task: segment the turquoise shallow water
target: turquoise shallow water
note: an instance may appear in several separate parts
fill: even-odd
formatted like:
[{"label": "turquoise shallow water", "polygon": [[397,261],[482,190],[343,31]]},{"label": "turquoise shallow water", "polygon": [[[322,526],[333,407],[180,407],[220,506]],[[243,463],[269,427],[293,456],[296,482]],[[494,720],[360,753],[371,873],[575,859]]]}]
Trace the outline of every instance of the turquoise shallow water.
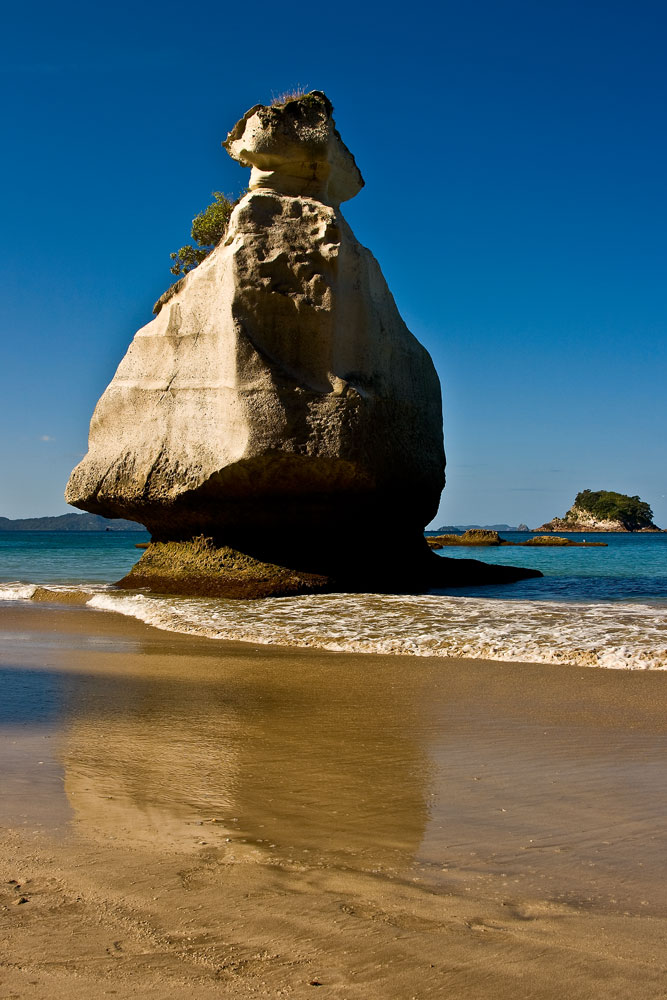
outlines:
[{"label": "turquoise shallow water", "polygon": [[[472,558],[505,565],[522,566],[538,569],[545,575],[544,579],[529,580],[502,588],[502,597],[528,600],[589,601],[640,601],[644,603],[667,604],[667,533],[597,533],[593,534],[559,533],[576,541],[584,540],[607,543],[607,547],[584,548],[514,547],[447,547],[439,551],[439,555],[455,558]],[[502,537],[510,541],[524,541],[532,536],[528,533],[503,532]],[[469,595],[489,596],[491,588],[486,587],[458,591]]]},{"label": "turquoise shallow water", "polygon": [[150,540],[148,532],[140,531],[80,532],[32,531],[0,531],[0,582],[19,582],[41,584],[110,584],[121,578],[141,556],[134,544]]},{"label": "turquoise shallow water", "polygon": [[[667,669],[667,534],[597,535],[595,541],[608,541],[608,547],[561,549],[510,547],[479,548],[455,547],[442,550],[442,555],[538,568],[545,577],[502,587],[489,587],[416,595],[334,594],[246,601],[160,596],[112,588],[140,556],[135,543],[149,539],[140,532],[74,533],[38,532],[0,532],[0,601],[29,600],[37,587],[89,590],[91,607],[135,617],[160,629],[225,639],[346,651],[547,662],[620,669]],[[507,534],[509,540],[528,536]]]}]

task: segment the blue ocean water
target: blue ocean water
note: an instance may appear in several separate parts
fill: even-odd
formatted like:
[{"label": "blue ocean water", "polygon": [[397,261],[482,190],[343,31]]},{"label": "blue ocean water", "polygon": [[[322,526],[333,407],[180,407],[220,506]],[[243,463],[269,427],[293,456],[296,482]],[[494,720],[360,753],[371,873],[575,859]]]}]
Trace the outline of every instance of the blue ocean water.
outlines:
[{"label": "blue ocean water", "polygon": [[[442,548],[437,555],[455,558],[471,558],[493,563],[539,569],[544,575],[544,579],[532,579],[501,588],[470,588],[457,593],[489,597],[492,591],[502,590],[502,597],[530,600],[583,601],[616,601],[667,604],[667,533],[656,533],[557,533],[575,541],[604,542],[607,547],[499,547],[459,546]],[[509,541],[520,542],[532,537],[530,533],[501,532],[501,536]]]},{"label": "blue ocean water", "polygon": [[150,540],[147,531],[74,532],[42,531],[0,531],[0,582],[13,582],[62,585],[111,584],[124,576],[141,555],[134,545]]}]

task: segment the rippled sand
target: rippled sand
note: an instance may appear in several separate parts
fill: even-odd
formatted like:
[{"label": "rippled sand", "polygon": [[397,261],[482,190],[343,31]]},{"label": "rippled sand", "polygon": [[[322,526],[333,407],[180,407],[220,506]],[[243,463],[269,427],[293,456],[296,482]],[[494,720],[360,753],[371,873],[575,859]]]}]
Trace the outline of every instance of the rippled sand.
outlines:
[{"label": "rippled sand", "polygon": [[157,631],[137,621],[84,607],[25,604],[2,609],[0,755],[3,773],[0,910],[5,951],[0,974],[8,996],[119,997],[312,996],[315,983],[330,997],[656,998],[664,995],[667,900],[664,853],[667,824],[667,698],[664,673],[592,671],[577,667],[397,656],[357,655],[214,641]]}]

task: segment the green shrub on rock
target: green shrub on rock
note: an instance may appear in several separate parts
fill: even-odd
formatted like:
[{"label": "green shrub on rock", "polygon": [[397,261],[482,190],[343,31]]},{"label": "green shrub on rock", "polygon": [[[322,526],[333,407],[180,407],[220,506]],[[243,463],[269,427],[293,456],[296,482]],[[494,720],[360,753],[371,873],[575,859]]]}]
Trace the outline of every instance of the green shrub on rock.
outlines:
[{"label": "green shrub on rock", "polygon": [[644,527],[651,527],[653,523],[653,512],[648,503],[640,500],[639,496],[629,496],[611,491],[592,491],[587,489],[577,494],[574,506],[591,514],[595,517],[604,520],[618,520],[629,530],[637,530]]},{"label": "green shrub on rock", "polygon": [[224,195],[220,191],[213,192],[214,201],[193,219],[191,231],[191,236],[197,246],[186,245],[170,255],[172,260],[171,273],[175,275],[184,275],[198,266],[225,236],[234,204]]}]

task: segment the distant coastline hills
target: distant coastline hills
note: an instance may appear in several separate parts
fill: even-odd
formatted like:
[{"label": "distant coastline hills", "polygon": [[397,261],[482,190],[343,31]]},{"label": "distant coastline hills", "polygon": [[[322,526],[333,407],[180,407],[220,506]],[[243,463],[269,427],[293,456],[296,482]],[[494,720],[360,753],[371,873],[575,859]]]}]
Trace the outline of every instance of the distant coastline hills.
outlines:
[{"label": "distant coastline hills", "polygon": [[524,531],[528,532],[530,530],[527,525],[523,524],[516,526],[512,526],[504,524],[494,524],[484,525],[476,524],[454,525],[445,525],[435,529],[429,529],[426,533],[431,535],[435,535],[462,532],[469,530],[486,530],[512,532],[520,532]]},{"label": "distant coastline hills", "polygon": [[16,519],[0,517],[0,531],[129,531],[145,531],[144,526],[132,521],[124,519],[110,519],[91,513],[69,513],[58,516],[52,516]]},{"label": "distant coastline hills", "polygon": [[[144,526],[136,522],[124,519],[110,519],[91,513],[68,513],[63,515],[16,519],[0,517],[0,531],[23,530],[50,531],[147,531]],[[426,534],[441,534],[451,532],[462,532],[466,530],[480,528],[499,531],[528,531],[526,524],[515,527],[505,524],[479,525],[466,524],[468,525],[450,525],[428,530]]]},{"label": "distant coastline hills", "polygon": [[[573,505],[563,518],[555,518],[536,529],[530,529],[524,522],[515,527],[505,523],[444,525],[424,532],[428,536],[455,534],[479,530],[502,532],[657,532],[662,530],[653,523],[653,513],[649,505],[636,496],[629,496],[609,491],[597,491],[585,490],[578,494]],[[111,519],[92,513],[72,513],[62,515],[14,519],[0,516],[0,531],[59,531],[74,532],[111,531],[147,531],[143,525],[126,519]]]}]

